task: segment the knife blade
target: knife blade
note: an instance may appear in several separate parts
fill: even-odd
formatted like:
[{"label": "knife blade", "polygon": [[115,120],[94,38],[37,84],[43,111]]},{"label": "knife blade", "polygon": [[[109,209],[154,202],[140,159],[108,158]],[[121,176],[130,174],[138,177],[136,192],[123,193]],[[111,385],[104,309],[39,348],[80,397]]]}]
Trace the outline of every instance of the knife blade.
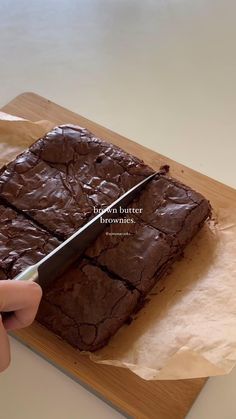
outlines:
[{"label": "knife blade", "polygon": [[25,280],[29,280],[37,282],[43,288],[66,271],[71,264],[73,264],[86,249],[107,226],[107,222],[101,222],[101,219],[111,218],[115,218],[119,212],[120,208],[125,208],[137,195],[158,172],[155,172],[130,189],[115,201],[100,212],[71,236],[36,264],[27,268],[13,279],[18,281]]}]

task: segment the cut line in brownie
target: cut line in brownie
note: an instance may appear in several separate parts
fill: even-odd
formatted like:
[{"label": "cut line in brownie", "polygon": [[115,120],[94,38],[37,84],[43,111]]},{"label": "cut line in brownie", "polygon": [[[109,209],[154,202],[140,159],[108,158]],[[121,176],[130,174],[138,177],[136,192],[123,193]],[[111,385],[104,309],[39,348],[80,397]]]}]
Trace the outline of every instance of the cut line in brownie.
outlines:
[{"label": "cut line in brownie", "polygon": [[7,165],[6,169],[0,174],[0,194],[3,199],[30,217],[44,227],[54,235],[64,239],[70,235],[86,222],[93,212],[93,204],[88,195],[84,193],[82,184],[72,179],[70,183],[67,182],[63,174],[56,169],[49,166],[32,153],[28,151],[18,156],[15,160]]},{"label": "cut line in brownie", "polygon": [[198,193],[166,176],[157,175],[128,208],[133,210],[142,208],[142,211],[131,215],[133,223],[111,224],[84,253],[91,258],[95,259],[98,264],[126,280],[144,294],[147,294],[161,276],[167,271],[169,267],[182,253],[185,245],[190,241],[209,215],[209,203]]}]

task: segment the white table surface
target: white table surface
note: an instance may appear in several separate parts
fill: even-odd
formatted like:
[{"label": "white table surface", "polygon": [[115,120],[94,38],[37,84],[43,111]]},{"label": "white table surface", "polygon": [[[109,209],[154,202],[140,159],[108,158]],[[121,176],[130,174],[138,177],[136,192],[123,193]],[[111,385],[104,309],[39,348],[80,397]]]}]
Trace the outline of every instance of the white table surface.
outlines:
[{"label": "white table surface", "polygon": [[[236,45],[236,0],[21,0],[0,0],[0,107],[22,91],[34,91],[99,123],[231,186],[236,186],[235,156],[236,152]],[[12,363],[9,369],[0,376],[0,388],[1,400],[0,417],[6,419],[68,419],[119,418],[123,416],[35,354],[12,339]],[[204,388],[188,415],[188,419],[234,419],[236,415],[236,369],[228,376],[210,379]]]}]

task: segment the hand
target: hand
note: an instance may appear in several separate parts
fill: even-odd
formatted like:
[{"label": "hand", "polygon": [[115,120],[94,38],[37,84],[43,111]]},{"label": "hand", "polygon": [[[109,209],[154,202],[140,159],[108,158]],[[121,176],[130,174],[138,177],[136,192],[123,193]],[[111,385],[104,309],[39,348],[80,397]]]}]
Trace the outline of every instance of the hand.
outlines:
[{"label": "hand", "polygon": [[11,330],[23,328],[28,326],[34,321],[42,295],[41,287],[36,282],[26,281],[2,280],[0,283],[0,312],[11,311],[15,312],[8,319],[3,320],[0,314],[0,372],[4,370],[9,366],[10,360],[10,348],[7,330]]}]

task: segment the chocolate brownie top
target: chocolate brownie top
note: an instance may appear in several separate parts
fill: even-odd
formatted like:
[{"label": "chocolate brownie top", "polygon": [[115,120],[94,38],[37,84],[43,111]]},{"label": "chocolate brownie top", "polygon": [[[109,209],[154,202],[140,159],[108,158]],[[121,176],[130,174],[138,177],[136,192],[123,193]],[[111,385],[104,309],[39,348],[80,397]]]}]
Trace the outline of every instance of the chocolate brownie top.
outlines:
[{"label": "chocolate brownie top", "polygon": [[44,230],[40,228],[20,214],[0,203],[0,279],[11,279],[27,267],[36,263],[49,253],[56,247],[59,245],[59,241]]},{"label": "chocolate brownie top", "polygon": [[78,266],[72,269],[56,281],[55,285],[45,290],[43,300],[38,315],[38,319],[50,327],[73,345],[78,347],[82,350],[94,350],[106,343],[110,336],[116,332],[119,327],[123,324],[135,307],[139,298],[139,293],[135,290],[129,290],[124,282],[120,280],[112,278],[100,268],[83,259]]},{"label": "chocolate brownie top", "polygon": [[128,153],[116,146],[112,145],[101,139],[96,137],[87,130],[82,128],[71,125],[62,125],[54,129],[30,147],[30,151],[36,155],[42,160],[66,175],[68,180],[72,179],[83,183],[85,188],[85,192],[94,198],[94,203],[99,205],[103,204],[99,200],[95,195],[99,197],[103,194],[106,198],[104,205],[108,205],[133,186],[138,183],[144,178],[154,172],[144,162]]},{"label": "chocolate brownie top", "polygon": [[134,222],[119,224],[111,224],[86,251],[87,256],[96,260],[99,264],[127,281],[144,294],[148,292],[162,273],[166,265],[171,263],[177,256],[181,254],[184,247],[199,229],[202,223],[209,214],[210,209],[208,201],[199,194],[191,189],[167,176],[157,175],[126,209],[131,212],[125,216],[126,220]]},{"label": "chocolate brownie top", "polygon": [[1,170],[0,177],[0,196],[16,208],[18,208],[60,239],[65,239],[94,216],[94,207],[101,208],[110,204],[126,191],[152,172],[143,162],[120,149],[94,137],[86,130],[70,126],[58,127],[31,146],[29,151],[23,153]]},{"label": "chocolate brownie top", "polygon": [[131,224],[118,224],[110,225],[108,229],[102,233],[92,245],[85,252],[86,256],[97,262],[101,266],[106,268],[110,273],[118,275],[122,279],[126,280],[131,288],[135,288],[141,292],[146,294],[153,285],[155,281],[155,276],[171,255],[172,251],[171,243],[164,234],[140,221],[136,219],[136,222]]},{"label": "chocolate brownie top", "polygon": [[[210,213],[210,206],[207,200],[199,194],[186,186],[160,172],[128,207],[131,212],[125,215],[122,223],[112,223],[86,251],[82,259],[66,273],[45,289],[38,316],[40,322],[78,348],[85,350],[95,350],[103,346],[128,318],[158,280],[181,254],[185,246],[199,229]],[[127,190],[154,171],[137,158],[95,136],[85,129],[68,125],[55,128],[0,171],[0,218],[0,279],[11,278],[28,266],[35,263],[59,244],[61,239],[65,239],[94,216],[94,207],[101,208],[111,203]]]},{"label": "chocolate brownie top", "polygon": [[197,226],[201,227],[202,220],[206,217],[210,215],[211,210],[209,202],[199,193],[195,191],[178,181],[168,176],[160,174],[153,179],[136,199],[132,202],[131,207],[138,208],[143,208],[142,212],[137,214],[137,217],[144,222],[169,236],[178,238],[179,244],[186,245],[191,238]]}]

